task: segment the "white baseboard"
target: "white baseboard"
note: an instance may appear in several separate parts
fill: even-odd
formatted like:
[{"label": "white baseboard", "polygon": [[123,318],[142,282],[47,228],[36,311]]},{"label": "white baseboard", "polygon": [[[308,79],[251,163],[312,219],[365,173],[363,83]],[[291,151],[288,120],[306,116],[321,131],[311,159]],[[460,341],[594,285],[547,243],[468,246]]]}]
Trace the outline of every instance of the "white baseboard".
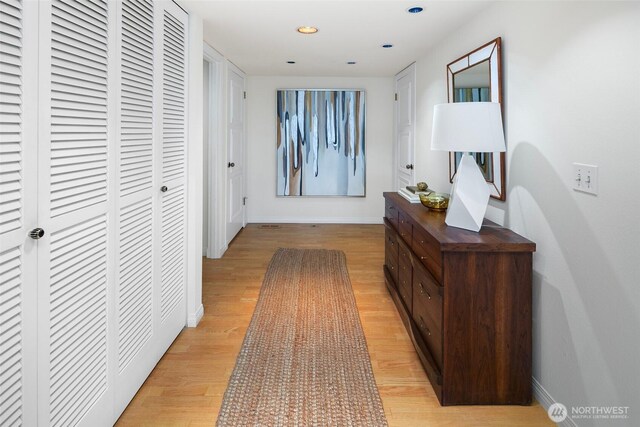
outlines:
[{"label": "white baseboard", "polygon": [[248,223],[277,223],[284,224],[282,223],[301,224],[383,224],[382,216],[377,216],[375,217],[314,217],[279,217],[275,218],[271,217],[256,217],[248,218]]},{"label": "white baseboard", "polygon": [[190,314],[187,319],[187,326],[190,327],[196,327],[202,318],[204,314],[204,308],[202,303],[194,314]]},{"label": "white baseboard", "polygon": [[202,252],[204,253],[207,258],[212,259],[218,259],[222,257],[228,248],[228,244],[226,244],[219,248],[212,248],[212,250],[206,250]]},{"label": "white baseboard", "polygon": [[[532,385],[534,398],[538,401],[543,408],[547,411],[551,405],[557,402],[546,390],[536,379],[532,377]],[[574,420],[569,416],[563,421],[563,422],[557,424],[564,427],[578,427]]]},{"label": "white baseboard", "polygon": [[212,258],[218,259],[222,257],[227,250],[228,248],[228,244],[224,244],[223,246],[219,248]]}]

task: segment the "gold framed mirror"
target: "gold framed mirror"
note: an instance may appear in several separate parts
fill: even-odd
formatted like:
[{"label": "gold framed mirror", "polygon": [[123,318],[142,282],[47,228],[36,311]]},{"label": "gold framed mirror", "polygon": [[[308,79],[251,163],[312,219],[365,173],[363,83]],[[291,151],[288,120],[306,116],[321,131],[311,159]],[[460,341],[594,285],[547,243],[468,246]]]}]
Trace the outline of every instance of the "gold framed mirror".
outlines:
[{"label": "gold framed mirror", "polygon": [[[501,38],[496,38],[452,62],[447,65],[447,82],[448,102],[496,102],[502,104],[501,46]],[[505,153],[472,153],[481,170],[490,189],[492,198],[504,201],[506,197],[505,158]],[[449,155],[449,167],[450,183],[453,181],[462,153],[452,152]]]}]

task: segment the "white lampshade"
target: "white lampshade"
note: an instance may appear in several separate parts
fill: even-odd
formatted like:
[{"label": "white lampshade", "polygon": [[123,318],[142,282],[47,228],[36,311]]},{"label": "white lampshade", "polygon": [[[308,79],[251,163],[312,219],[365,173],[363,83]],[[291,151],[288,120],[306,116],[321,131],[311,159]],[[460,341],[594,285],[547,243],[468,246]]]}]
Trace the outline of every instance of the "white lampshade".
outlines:
[{"label": "white lampshade", "polygon": [[469,152],[502,152],[506,151],[500,104],[491,102],[460,102],[456,103],[439,104],[434,106],[433,127],[431,145],[431,150]]}]

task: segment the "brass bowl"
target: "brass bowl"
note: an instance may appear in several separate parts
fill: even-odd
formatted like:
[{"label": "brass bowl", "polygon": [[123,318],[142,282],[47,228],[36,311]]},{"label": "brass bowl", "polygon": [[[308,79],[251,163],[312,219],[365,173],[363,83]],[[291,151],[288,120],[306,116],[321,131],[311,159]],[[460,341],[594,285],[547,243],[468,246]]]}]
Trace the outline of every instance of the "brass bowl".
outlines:
[{"label": "brass bowl", "polygon": [[420,200],[423,205],[431,210],[438,211],[444,211],[448,208],[449,198],[449,194],[443,193],[437,193],[433,192],[428,194],[420,194],[419,196]]}]

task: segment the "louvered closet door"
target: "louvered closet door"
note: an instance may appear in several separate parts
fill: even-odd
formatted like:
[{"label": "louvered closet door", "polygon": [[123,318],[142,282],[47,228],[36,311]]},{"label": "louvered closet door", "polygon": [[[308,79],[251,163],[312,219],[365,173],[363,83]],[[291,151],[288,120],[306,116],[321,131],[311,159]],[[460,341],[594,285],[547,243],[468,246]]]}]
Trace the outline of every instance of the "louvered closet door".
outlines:
[{"label": "louvered closet door", "polygon": [[36,278],[37,240],[30,239],[27,235],[30,229],[36,227],[37,151],[37,134],[34,126],[37,109],[37,86],[26,83],[36,80],[37,40],[26,28],[33,28],[37,21],[37,4],[1,0],[0,5],[0,426],[36,425],[37,366],[36,349]]},{"label": "louvered closet door", "polygon": [[154,342],[157,335],[153,317],[155,311],[153,306],[154,284],[157,280],[153,273],[154,213],[155,207],[154,196],[159,197],[160,192],[154,185],[154,2],[150,0],[125,0],[119,5],[120,9],[119,31],[120,37],[119,49],[120,65],[119,125],[117,143],[117,243],[115,250],[117,254],[116,300],[117,348],[116,413],[121,413],[158,361]]},{"label": "louvered closet door", "polygon": [[161,80],[161,130],[156,142],[160,151],[160,170],[159,249],[159,258],[160,264],[157,270],[160,278],[160,286],[158,299],[160,318],[160,351],[164,352],[185,325],[186,317],[186,302],[185,295],[186,273],[185,265],[186,245],[185,237],[186,229],[185,213],[186,193],[186,42],[187,14],[172,2],[167,2],[159,23],[162,27],[161,60],[162,67]]},{"label": "louvered closet door", "polygon": [[40,113],[39,222],[48,233],[38,242],[39,326],[38,349],[39,425],[62,426],[82,425],[97,426],[110,424],[113,416],[113,389],[110,385],[110,370],[109,350],[113,344],[109,338],[113,293],[108,284],[113,282],[113,268],[108,268],[113,257],[109,245],[109,227],[113,220],[109,214],[110,188],[109,160],[114,156],[109,142],[110,96],[108,62],[114,60],[109,48],[110,38],[109,24],[114,22],[112,4],[99,0],[54,0],[40,3]]}]

